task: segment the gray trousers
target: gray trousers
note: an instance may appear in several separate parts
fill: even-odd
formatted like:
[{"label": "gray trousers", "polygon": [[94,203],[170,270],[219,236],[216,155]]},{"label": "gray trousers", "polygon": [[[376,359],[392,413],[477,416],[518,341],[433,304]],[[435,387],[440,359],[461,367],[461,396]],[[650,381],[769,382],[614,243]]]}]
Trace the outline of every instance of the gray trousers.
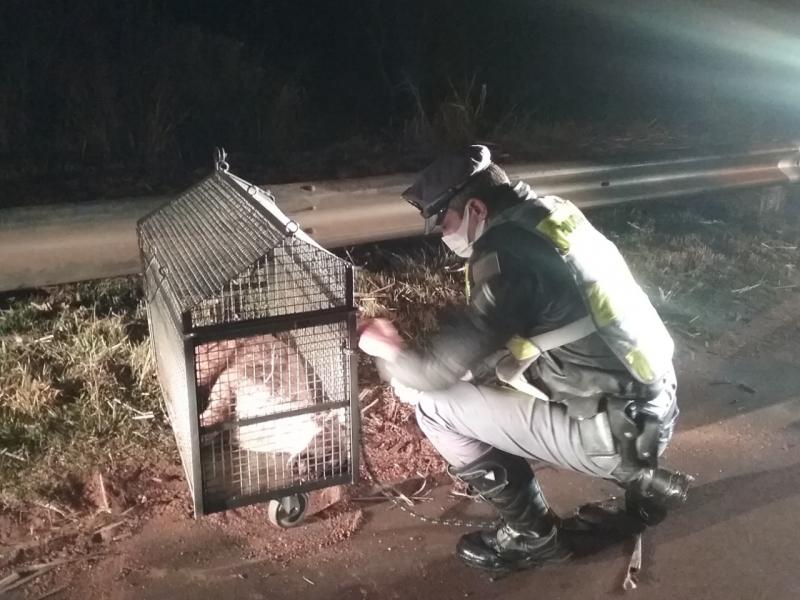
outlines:
[{"label": "gray trousers", "polygon": [[[431,392],[418,392],[416,414],[420,428],[448,463],[457,468],[473,462],[494,447],[512,454],[549,463],[571,470],[610,479],[621,460],[620,456],[612,451],[600,455],[596,452],[587,450],[582,437],[580,422],[568,416],[566,405],[559,403],[540,400],[515,390],[460,382],[447,390]],[[661,451],[666,445],[668,438],[663,441]],[[666,435],[671,435],[671,427]]]}]

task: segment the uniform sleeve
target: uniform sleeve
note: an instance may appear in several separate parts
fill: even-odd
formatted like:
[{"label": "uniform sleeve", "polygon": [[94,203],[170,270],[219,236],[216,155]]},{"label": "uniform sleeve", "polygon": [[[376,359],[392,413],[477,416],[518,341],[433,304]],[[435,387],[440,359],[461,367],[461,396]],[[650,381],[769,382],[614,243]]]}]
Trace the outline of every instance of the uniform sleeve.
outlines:
[{"label": "uniform sleeve", "polygon": [[514,260],[513,256],[490,251],[471,264],[472,269],[483,266],[483,273],[477,273],[468,306],[451,318],[423,349],[418,347],[404,350],[394,362],[379,361],[379,368],[386,379],[393,379],[410,388],[426,391],[444,389],[454,384],[489,355],[502,348],[513,335],[527,331],[536,315],[539,283],[535,274]]}]

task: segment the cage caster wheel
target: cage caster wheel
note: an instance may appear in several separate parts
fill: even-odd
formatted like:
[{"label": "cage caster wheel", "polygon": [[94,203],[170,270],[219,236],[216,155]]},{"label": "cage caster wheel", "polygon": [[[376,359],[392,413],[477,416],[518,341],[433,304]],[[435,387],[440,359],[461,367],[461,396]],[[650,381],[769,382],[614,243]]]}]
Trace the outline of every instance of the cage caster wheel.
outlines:
[{"label": "cage caster wheel", "polygon": [[290,528],[299,525],[305,518],[309,500],[307,493],[300,493],[268,501],[268,518],[271,524],[280,528]]}]

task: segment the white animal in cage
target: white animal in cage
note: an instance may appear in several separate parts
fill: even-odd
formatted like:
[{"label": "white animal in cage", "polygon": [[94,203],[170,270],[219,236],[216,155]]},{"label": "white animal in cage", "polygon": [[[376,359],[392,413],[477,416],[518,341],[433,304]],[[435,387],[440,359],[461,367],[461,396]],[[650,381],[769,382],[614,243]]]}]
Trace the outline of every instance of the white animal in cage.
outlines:
[{"label": "white animal in cage", "polygon": [[[236,434],[239,446],[248,451],[268,453],[285,453],[296,456],[305,450],[319,431],[319,426],[314,414],[307,413],[301,415],[281,417],[268,421],[246,425],[240,425]],[[235,400],[237,419],[264,412],[265,404],[272,402],[283,405],[282,399],[273,397],[270,386],[250,380],[239,386],[235,393]]]},{"label": "white animal in cage", "polygon": [[[198,377],[198,385],[208,386],[216,375],[208,396],[208,403],[200,418],[200,424],[205,427],[234,419],[238,421],[286,412],[311,406],[322,401],[322,387],[320,381],[298,351],[285,342],[272,336],[261,336],[232,343],[211,345],[200,354],[200,363],[207,366]],[[321,430],[321,425],[316,415],[308,413],[241,425],[234,430],[234,441],[244,450],[266,453],[286,453],[292,456],[302,453]]]}]

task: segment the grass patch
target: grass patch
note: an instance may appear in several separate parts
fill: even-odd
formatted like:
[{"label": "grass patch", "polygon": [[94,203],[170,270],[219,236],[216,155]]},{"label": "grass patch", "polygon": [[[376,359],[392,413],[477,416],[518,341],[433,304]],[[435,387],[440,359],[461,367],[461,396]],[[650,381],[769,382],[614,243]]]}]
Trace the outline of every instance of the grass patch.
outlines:
[{"label": "grass patch", "polygon": [[449,308],[463,305],[465,300],[465,277],[463,260],[446,251],[438,240],[432,239],[387,246],[373,246],[350,257],[359,267],[357,279],[357,301],[364,317],[384,317],[393,321],[401,332],[408,337],[423,336],[436,330],[439,317]]},{"label": "grass patch", "polygon": [[0,306],[0,474],[4,483],[0,496],[0,503],[12,509],[30,501],[43,498],[71,503],[76,500],[76,485],[93,469],[107,470],[146,458],[147,454],[170,452],[169,434],[157,386],[138,280],[131,278],[66,286],[46,291],[5,298]]}]

